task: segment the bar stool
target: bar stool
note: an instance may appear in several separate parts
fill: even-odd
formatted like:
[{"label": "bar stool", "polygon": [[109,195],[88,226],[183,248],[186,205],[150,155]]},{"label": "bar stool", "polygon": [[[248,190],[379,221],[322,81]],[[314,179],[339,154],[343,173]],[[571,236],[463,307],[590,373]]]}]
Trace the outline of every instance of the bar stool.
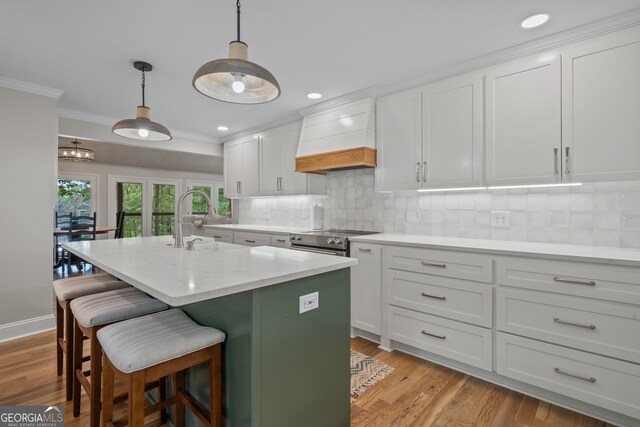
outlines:
[{"label": "bar stool", "polygon": [[[56,346],[57,372],[58,376],[63,375],[63,361],[65,365],[66,395],[66,401],[72,400],[73,362],[73,319],[70,307],[70,303],[73,299],[87,295],[129,287],[127,283],[120,281],[115,277],[107,273],[99,273],[91,276],[76,277],[54,281],[53,286],[56,297]],[[65,355],[67,360],[63,360]]]},{"label": "bar stool", "polygon": [[[154,298],[135,288],[127,288],[80,297],[73,300],[70,305],[74,320],[74,347],[73,360],[74,364],[73,387],[73,414],[75,418],[80,414],[81,392],[81,386],[85,390],[90,399],[90,427],[98,427],[100,418],[102,357],[102,348],[97,338],[96,332],[106,325],[168,309],[168,305]],[[90,369],[88,373],[84,372],[82,368],[83,356],[83,340],[86,336],[90,342]]]},{"label": "bar stool", "polygon": [[[180,427],[184,425],[185,406],[189,408],[205,426],[218,427],[222,425],[221,343],[226,339],[225,333],[219,330],[198,325],[178,308],[113,324],[98,331],[98,338],[104,350],[103,363],[104,377],[102,425],[111,427],[123,421],[113,421],[113,397],[115,376],[128,387],[128,426],[133,427],[143,427],[145,415],[175,405],[175,413],[174,425]],[[184,388],[184,375],[186,369],[204,362],[209,363],[210,373],[210,412],[205,411]],[[145,409],[144,385],[169,375],[173,375],[174,393],[171,397]]]}]

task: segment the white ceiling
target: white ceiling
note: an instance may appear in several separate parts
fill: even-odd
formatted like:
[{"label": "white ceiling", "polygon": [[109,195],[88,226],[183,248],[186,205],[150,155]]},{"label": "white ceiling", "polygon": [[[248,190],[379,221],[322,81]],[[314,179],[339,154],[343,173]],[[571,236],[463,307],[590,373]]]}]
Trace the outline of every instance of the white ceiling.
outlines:
[{"label": "white ceiling", "polygon": [[[640,6],[638,0],[327,0],[316,1],[284,0],[243,0],[242,5],[242,38],[249,46],[249,59],[268,69],[278,78],[283,96],[269,104],[245,106],[217,102],[200,95],[191,86],[192,75],[205,62],[227,56],[227,44],[235,37],[235,2],[231,0],[200,0],[178,1],[156,0],[66,1],[3,0],[0,18],[0,76],[65,90],[57,106],[65,109],[117,119],[133,118],[140,99],[140,73],[131,66],[133,60],[146,60],[155,67],[147,79],[147,104],[152,110],[152,119],[175,131],[216,138],[283,118],[315,103],[304,96],[309,91],[324,93],[323,101],[366,88],[393,85],[441,70],[471,59],[621,13],[627,13]],[[539,11],[552,12],[552,20],[545,27],[526,31],[519,28],[520,19]],[[229,132],[216,131],[220,123],[229,126]]]}]

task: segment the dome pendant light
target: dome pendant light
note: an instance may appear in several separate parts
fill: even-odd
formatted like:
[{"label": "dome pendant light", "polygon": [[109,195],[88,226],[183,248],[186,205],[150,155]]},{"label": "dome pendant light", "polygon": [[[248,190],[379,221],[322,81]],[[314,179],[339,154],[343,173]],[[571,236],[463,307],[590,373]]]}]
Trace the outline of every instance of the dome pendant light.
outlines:
[{"label": "dome pendant light", "polygon": [[230,42],[229,47],[229,58],[211,61],[205,64],[195,73],[192,83],[197,91],[208,97],[229,103],[246,104],[258,104],[272,101],[280,96],[280,88],[276,79],[269,71],[257,64],[248,61],[248,47],[240,38],[240,0],[236,2],[237,12],[237,40]]},{"label": "dome pendant light", "polygon": [[125,119],[118,122],[112,127],[113,133],[127,138],[139,140],[154,141],[167,141],[172,139],[170,131],[164,126],[150,120],[150,110],[145,104],[145,72],[150,72],[152,69],[152,65],[142,61],[134,61],[134,68],[142,72],[142,106],[137,107],[136,119]]}]

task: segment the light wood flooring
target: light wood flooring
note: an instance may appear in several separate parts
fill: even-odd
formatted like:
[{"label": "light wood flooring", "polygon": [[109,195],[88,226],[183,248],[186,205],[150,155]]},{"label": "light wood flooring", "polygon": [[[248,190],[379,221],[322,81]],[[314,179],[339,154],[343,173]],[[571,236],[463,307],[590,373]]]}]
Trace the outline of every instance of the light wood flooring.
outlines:
[{"label": "light wood flooring", "polygon": [[[356,350],[377,358],[395,368],[394,372],[368,390],[351,407],[351,425],[364,427],[413,426],[542,426],[546,427],[609,426],[607,424],[573,412],[526,396],[399,352],[388,353],[378,349],[376,344],[358,338],[352,341],[352,347]],[[65,403],[64,380],[56,375],[55,352],[55,332],[51,331],[0,344],[0,405],[56,405]],[[65,404],[65,427],[79,427],[88,425],[88,403],[86,397],[83,401],[80,418],[72,418],[70,402]]]}]

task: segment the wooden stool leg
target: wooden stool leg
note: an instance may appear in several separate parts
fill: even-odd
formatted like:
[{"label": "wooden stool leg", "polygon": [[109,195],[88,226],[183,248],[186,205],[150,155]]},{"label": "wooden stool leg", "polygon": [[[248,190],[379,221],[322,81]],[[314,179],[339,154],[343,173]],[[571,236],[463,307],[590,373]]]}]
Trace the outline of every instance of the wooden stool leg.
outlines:
[{"label": "wooden stool leg", "polygon": [[66,400],[68,401],[72,400],[73,392],[74,363],[73,359],[74,349],[74,325],[73,314],[70,307],[70,301],[68,300],[64,302],[65,306],[64,310],[65,316],[64,323],[65,321],[65,332],[66,358]]},{"label": "wooden stool leg", "polygon": [[[167,377],[162,377],[159,381],[158,394],[159,402],[164,402],[167,398]],[[167,412],[166,408],[162,408],[160,412],[160,420],[161,424],[166,424],[167,420]]]},{"label": "wooden stool leg", "polygon": [[74,331],[73,338],[74,342],[73,359],[73,413],[74,417],[78,417],[80,413],[81,383],[77,375],[82,375],[83,341],[83,334],[80,328],[74,320]]},{"label": "wooden stool leg", "polygon": [[211,427],[222,427],[222,383],[221,379],[222,373],[222,369],[221,344],[213,345],[213,356],[210,363],[210,419]]},{"label": "wooden stool leg", "polygon": [[[63,374],[63,350],[61,346],[61,340],[64,341],[65,340],[64,331],[64,311],[59,300],[56,297],[56,351],[57,371],[57,375],[60,376]],[[67,395],[67,401],[69,398]]]},{"label": "wooden stool leg", "polygon": [[113,422],[113,408],[114,386],[114,373],[109,363],[106,355],[103,355],[103,381],[102,404],[102,420],[101,425],[105,427],[108,422]]},{"label": "wooden stool leg", "polygon": [[99,427],[100,419],[101,397],[102,362],[102,348],[97,338],[97,328],[94,327],[91,332],[90,342],[91,344],[90,367],[90,383],[91,387],[90,394],[90,427]]},{"label": "wooden stool leg", "polygon": [[144,371],[138,371],[131,374],[128,399],[129,401],[129,420],[128,427],[144,427],[145,390]]},{"label": "wooden stool leg", "polygon": [[178,394],[184,390],[185,376],[185,371],[180,371],[173,374],[174,395],[175,401],[174,423],[175,427],[184,427],[185,419],[185,407],[183,402],[178,398]]}]

